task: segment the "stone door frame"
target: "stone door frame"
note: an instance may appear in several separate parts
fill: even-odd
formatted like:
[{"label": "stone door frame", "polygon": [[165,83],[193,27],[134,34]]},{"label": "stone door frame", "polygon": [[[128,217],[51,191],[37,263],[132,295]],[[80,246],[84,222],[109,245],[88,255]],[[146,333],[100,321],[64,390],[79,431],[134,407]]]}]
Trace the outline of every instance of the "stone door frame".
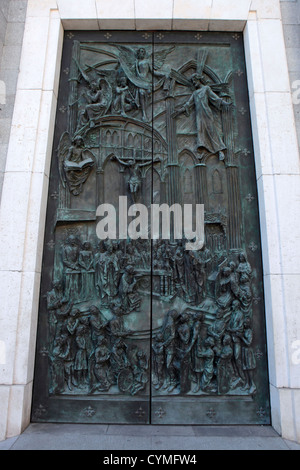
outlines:
[{"label": "stone door frame", "polygon": [[[207,0],[199,2],[192,0],[157,0],[150,2],[135,0],[103,2],[95,0],[86,0],[83,10],[81,0],[28,0],[28,5],[20,67],[3,187],[0,217],[0,262],[1,290],[0,339],[1,343],[0,392],[0,440],[20,434],[30,422],[37,321],[47,196],[64,29],[99,30],[125,29],[154,30],[204,30],[239,32],[243,30],[252,124],[259,203],[263,260],[265,299],[257,299],[258,303],[265,301],[272,422],[273,427],[286,439],[300,440],[300,426],[295,417],[300,414],[300,366],[297,359],[300,334],[300,296],[297,287],[300,283],[299,252],[300,226],[296,216],[300,208],[300,179],[299,154],[283,33],[279,0]],[[244,149],[245,159],[249,150]]]}]

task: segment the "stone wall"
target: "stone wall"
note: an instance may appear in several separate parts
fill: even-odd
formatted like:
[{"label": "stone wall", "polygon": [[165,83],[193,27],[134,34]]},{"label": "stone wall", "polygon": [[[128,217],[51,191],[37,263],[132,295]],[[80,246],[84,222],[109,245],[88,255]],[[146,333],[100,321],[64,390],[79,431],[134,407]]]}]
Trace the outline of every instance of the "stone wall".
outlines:
[{"label": "stone wall", "polygon": [[27,0],[1,0],[0,3],[0,197],[1,199],[2,186],[6,160],[14,103],[18,76],[23,36],[26,14]]},{"label": "stone wall", "polygon": [[293,94],[293,101],[296,125],[299,144],[300,146],[300,0],[281,0],[281,8],[283,27],[287,56],[290,79],[291,87]]},{"label": "stone wall", "polygon": [[15,94],[19,65],[26,6],[26,0],[0,0],[1,21],[0,28],[0,80],[6,84],[5,101],[0,112],[1,176],[7,161],[0,212],[0,344],[6,347],[5,361],[0,362],[0,440],[20,433],[29,424],[30,416],[35,338],[48,181],[62,39],[62,27],[73,29],[194,29],[242,31],[245,26],[245,45],[258,185],[264,267],[265,297],[273,426],[286,438],[300,441],[300,367],[296,349],[300,337],[299,292],[300,274],[299,267],[300,225],[296,215],[300,210],[299,158],[294,121],[299,129],[299,109],[297,89],[293,95],[295,121],[293,114],[286,58],[287,51],[291,87],[298,86],[300,71],[299,1],[281,0],[286,46],[285,52],[278,0],[152,0],[110,0],[28,0],[28,7],[17,93]]}]

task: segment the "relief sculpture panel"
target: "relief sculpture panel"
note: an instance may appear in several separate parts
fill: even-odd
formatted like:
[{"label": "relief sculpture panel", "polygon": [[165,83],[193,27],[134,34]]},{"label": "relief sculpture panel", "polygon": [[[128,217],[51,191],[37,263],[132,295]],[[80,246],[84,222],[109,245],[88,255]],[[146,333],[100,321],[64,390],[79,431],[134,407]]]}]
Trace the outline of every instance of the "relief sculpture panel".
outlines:
[{"label": "relief sculpture panel", "polygon": [[[188,424],[265,424],[269,422],[269,411],[264,323],[262,273],[255,173],[242,38],[239,34],[179,32],[152,33],[120,32],[66,32],[54,140],[45,237],[36,359],[36,373],[32,416],[34,421],[96,422]],[[179,237],[174,230],[175,219],[170,215],[170,237],[153,236],[151,221],[147,215],[155,204],[161,206],[204,205],[204,242],[199,250],[185,248],[192,226]],[[191,225],[198,223],[193,212]],[[116,224],[110,221],[111,210]]]}]

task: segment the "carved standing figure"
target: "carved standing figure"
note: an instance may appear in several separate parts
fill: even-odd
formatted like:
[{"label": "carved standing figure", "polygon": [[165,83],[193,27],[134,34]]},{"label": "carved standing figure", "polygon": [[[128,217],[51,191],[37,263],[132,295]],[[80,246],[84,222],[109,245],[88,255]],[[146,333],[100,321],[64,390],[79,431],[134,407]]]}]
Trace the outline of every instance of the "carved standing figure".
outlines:
[{"label": "carved standing figure", "polygon": [[201,81],[201,75],[194,73],[191,78],[192,83],[195,89],[191,96],[184,106],[177,111],[175,115],[185,112],[188,116],[191,107],[195,106],[197,135],[197,149],[200,154],[205,150],[212,154],[218,154],[220,160],[224,160],[224,151],[226,150],[226,146],[223,141],[221,133],[217,127],[214,115],[211,106],[220,111],[222,106],[227,107],[231,105],[228,102],[219,97],[208,85],[204,85]]},{"label": "carved standing figure", "polygon": [[256,386],[253,379],[253,372],[256,367],[256,362],[252,347],[251,347],[253,339],[253,331],[251,327],[251,321],[250,317],[246,317],[244,323],[244,333],[242,337],[242,357],[243,369],[245,373],[247,384],[247,386],[249,393],[254,393],[256,390]]},{"label": "carved standing figure", "polygon": [[112,159],[116,159],[120,164],[128,168],[130,176],[129,175],[128,186],[129,190],[135,202],[137,195],[141,189],[142,177],[141,168],[151,165],[160,161],[157,157],[154,161],[150,160],[142,163],[138,163],[135,158],[127,160],[128,161],[123,160],[116,156],[113,156]]},{"label": "carved standing figure", "polygon": [[231,337],[233,342],[234,362],[233,363],[235,367],[235,371],[238,377],[236,384],[241,383],[242,388],[245,384],[245,376],[242,363],[242,337],[244,329],[244,316],[242,311],[240,307],[240,303],[237,299],[232,302],[232,312],[227,329],[231,333]]},{"label": "carved standing figure", "polygon": [[214,375],[214,359],[215,355],[213,347],[215,343],[213,338],[209,336],[204,342],[203,348],[198,352],[200,358],[201,356],[204,360],[203,369],[203,373],[200,382],[200,386],[201,390],[205,391],[210,385]]},{"label": "carved standing figure", "polygon": [[164,338],[162,332],[158,332],[154,339],[152,345],[153,353],[153,360],[154,368],[153,366],[154,376],[153,385],[156,390],[158,390],[163,386],[165,377],[164,370],[165,361],[164,359],[165,355],[164,348]]},{"label": "carved standing figure", "polygon": [[168,312],[161,330],[164,338],[164,342],[163,345],[165,349],[165,365],[167,376],[167,382],[164,388],[168,388],[168,392],[171,392],[177,385],[177,380],[174,366],[174,362],[176,349],[176,322],[178,318],[179,314],[177,310],[173,309]]},{"label": "carved standing figure", "polygon": [[82,244],[82,248],[79,253],[78,263],[81,269],[81,300],[88,300],[94,297],[94,293],[95,271],[93,266],[94,260],[91,243],[89,242],[85,242]]},{"label": "carved standing figure", "polygon": [[136,291],[137,280],[134,275],[134,269],[132,265],[128,265],[125,270],[121,278],[119,288],[119,292],[121,297],[123,308],[126,313],[130,313],[130,312],[139,308],[141,301],[140,297],[138,295],[135,291]]}]

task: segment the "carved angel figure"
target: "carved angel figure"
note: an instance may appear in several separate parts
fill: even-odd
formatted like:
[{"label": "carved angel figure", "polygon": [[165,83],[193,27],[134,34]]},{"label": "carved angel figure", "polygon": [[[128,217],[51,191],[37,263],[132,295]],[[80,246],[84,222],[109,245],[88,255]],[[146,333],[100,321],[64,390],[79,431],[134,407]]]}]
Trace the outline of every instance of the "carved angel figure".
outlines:
[{"label": "carved angel figure", "polygon": [[[170,47],[154,53],[152,61],[152,54],[148,55],[145,48],[141,47],[137,50],[132,49],[126,46],[120,45],[116,45],[120,52],[119,57],[120,65],[128,79],[136,88],[136,104],[141,108],[143,121],[148,122],[149,120],[147,113],[148,99],[151,93],[152,89],[157,90],[163,85],[167,77],[167,74],[158,71],[162,66],[168,54],[173,50],[175,46]],[[160,79],[153,86],[153,77]]]},{"label": "carved angel figure", "polygon": [[75,196],[79,195],[83,191],[83,186],[87,179],[95,163],[95,158],[92,152],[85,148],[84,142],[82,136],[76,136],[72,141],[68,132],[65,132],[60,139],[58,150],[59,170],[62,183],[65,188],[67,183],[67,185],[71,193]]},{"label": "carved angel figure", "polygon": [[82,96],[86,102],[83,108],[79,113],[79,116],[77,128],[77,133],[81,133],[83,128],[85,130],[87,126],[88,129],[93,128],[98,119],[102,116],[105,115],[110,107],[112,100],[112,92],[110,84],[104,79],[90,81],[88,89],[83,92]]}]

